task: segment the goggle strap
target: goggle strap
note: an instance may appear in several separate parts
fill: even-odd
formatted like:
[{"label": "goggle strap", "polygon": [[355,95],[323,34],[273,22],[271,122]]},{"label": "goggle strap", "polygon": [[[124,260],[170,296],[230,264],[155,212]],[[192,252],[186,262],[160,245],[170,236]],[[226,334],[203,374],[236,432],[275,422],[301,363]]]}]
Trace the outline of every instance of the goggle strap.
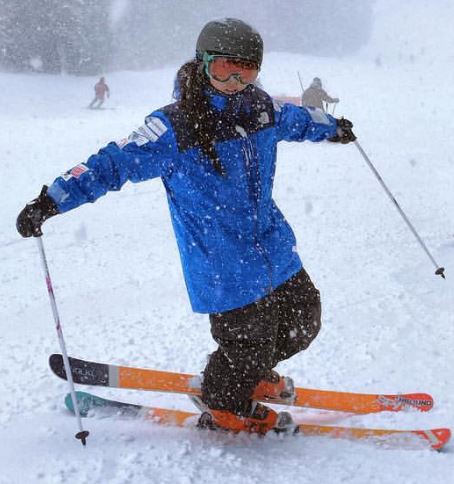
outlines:
[{"label": "goggle strap", "polygon": [[204,52],[203,54],[203,58],[202,59],[204,63],[208,63],[212,61],[217,57],[229,58],[234,59],[240,59],[242,58],[234,55],[222,54],[209,54],[208,52]]}]

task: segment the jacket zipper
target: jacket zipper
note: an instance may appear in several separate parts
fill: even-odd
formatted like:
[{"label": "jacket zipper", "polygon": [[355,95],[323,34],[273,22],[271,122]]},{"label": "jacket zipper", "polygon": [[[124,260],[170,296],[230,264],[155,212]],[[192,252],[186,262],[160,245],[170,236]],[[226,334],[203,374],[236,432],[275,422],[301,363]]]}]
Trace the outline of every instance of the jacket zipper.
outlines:
[{"label": "jacket zipper", "polygon": [[[248,183],[250,188],[253,201],[254,211],[254,240],[255,246],[258,252],[264,259],[267,269],[269,282],[268,289],[268,293],[271,293],[273,289],[272,284],[272,266],[269,258],[259,241],[259,224],[258,226],[259,199],[261,194],[260,175],[258,163],[254,163],[254,158],[256,161],[258,157],[254,157],[254,152],[255,150],[251,140],[247,135],[244,129],[243,129],[238,126],[237,130],[241,135],[243,139],[243,152],[245,160],[246,169],[246,173],[250,183]],[[255,167],[256,179],[256,191],[251,183],[253,182],[251,176],[251,170]]]}]

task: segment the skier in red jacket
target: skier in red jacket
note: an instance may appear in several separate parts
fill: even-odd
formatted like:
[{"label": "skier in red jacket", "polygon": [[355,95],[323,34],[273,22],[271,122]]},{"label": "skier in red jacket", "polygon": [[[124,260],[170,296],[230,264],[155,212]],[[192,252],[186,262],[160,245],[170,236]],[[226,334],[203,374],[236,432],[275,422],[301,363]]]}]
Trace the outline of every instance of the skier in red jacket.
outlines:
[{"label": "skier in red jacket", "polygon": [[[101,77],[94,87],[95,92],[95,96],[93,100],[89,105],[88,108],[93,109],[97,109],[101,108],[101,107],[104,102],[106,94],[108,99],[110,96],[110,91],[108,86],[105,82],[105,78]],[[96,102],[98,104],[95,106]]]}]

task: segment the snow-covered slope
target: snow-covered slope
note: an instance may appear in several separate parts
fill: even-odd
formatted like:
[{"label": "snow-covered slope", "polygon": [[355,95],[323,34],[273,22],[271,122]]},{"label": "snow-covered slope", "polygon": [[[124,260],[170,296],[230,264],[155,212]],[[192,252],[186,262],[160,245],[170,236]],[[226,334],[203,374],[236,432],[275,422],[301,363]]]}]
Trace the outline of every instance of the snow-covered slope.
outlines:
[{"label": "snow-covered slope", "polygon": [[[344,419],[343,424],[397,427],[454,427],[454,323],[454,223],[452,110],[454,67],[435,56],[421,56],[400,62],[375,62],[377,46],[355,59],[332,60],[273,53],[267,55],[261,78],[266,89],[273,94],[298,94],[297,69],[306,85],[315,74],[322,78],[331,94],[342,98],[336,113],[354,120],[357,137],[440,264],[446,267],[447,280],[435,276],[430,263],[354,147],[323,144],[284,144],[280,146],[275,198],[295,230],[304,264],[323,294],[324,328],[309,350],[280,365],[279,370],[305,386],[374,392],[427,391],[434,395],[437,407],[429,414],[387,414]],[[1,195],[0,232],[0,375],[0,483],[200,483],[287,482],[310,483],[449,483],[454,475],[453,445],[443,453],[379,449],[367,444],[321,439],[236,438],[125,421],[87,420],[84,425],[92,432],[85,449],[73,437],[77,423],[63,409],[66,384],[52,376],[46,365],[48,354],[59,351],[35,241],[20,239],[13,226],[20,208],[61,172],[79,162],[109,140],[123,138],[153,109],[169,102],[175,67],[146,73],[121,72],[106,76],[113,93],[105,111],[90,111],[84,108],[90,99],[94,78],[0,74],[2,105],[0,116]],[[193,314],[188,303],[163,190],[158,179],[125,189],[46,223],[44,239],[69,353],[90,359],[196,373],[203,368],[207,354],[214,349],[206,316]],[[136,402],[186,409],[192,408],[185,397],[101,389],[97,393]]]}]

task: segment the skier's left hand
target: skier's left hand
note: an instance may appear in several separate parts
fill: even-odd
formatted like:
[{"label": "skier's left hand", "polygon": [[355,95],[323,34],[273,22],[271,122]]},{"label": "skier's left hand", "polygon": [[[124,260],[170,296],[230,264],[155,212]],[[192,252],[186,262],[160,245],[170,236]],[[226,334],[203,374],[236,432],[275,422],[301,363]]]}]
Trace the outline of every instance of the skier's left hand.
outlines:
[{"label": "skier's left hand", "polygon": [[353,126],[353,123],[347,119],[342,117],[343,118],[337,119],[337,135],[333,137],[328,139],[328,141],[335,142],[339,142],[345,144],[355,141],[357,139],[355,135],[352,130]]}]

